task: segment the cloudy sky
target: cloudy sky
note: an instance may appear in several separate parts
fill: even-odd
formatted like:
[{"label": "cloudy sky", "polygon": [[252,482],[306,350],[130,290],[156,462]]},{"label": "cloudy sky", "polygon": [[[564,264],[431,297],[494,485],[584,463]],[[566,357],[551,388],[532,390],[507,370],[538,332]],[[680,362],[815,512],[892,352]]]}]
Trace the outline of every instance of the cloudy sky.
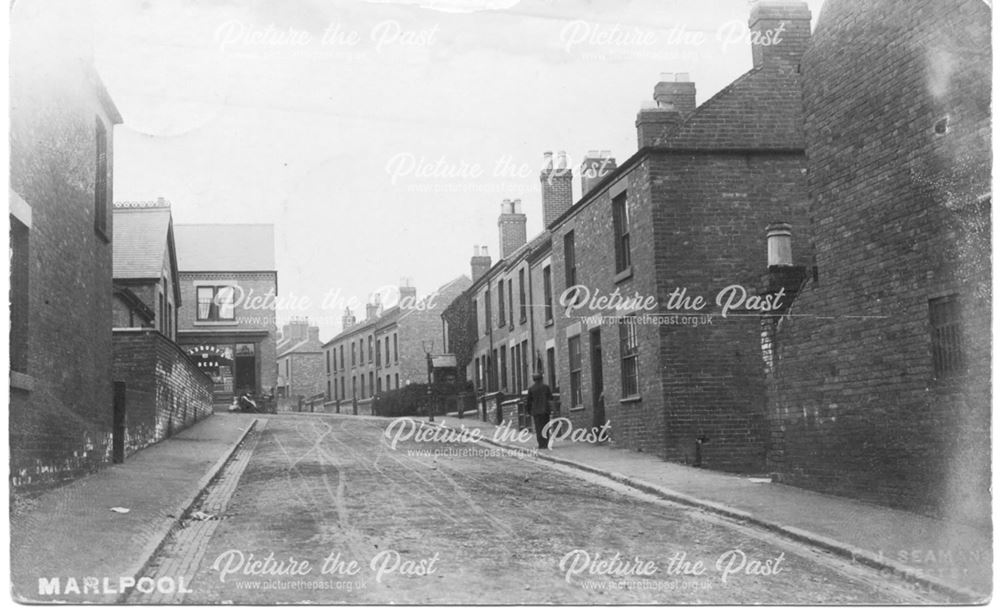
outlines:
[{"label": "cloudy sky", "polygon": [[[306,314],[320,325],[324,341],[338,331],[342,309],[321,309],[321,299],[330,291],[364,300],[373,290],[409,277],[422,295],[468,270],[474,244],[485,244],[496,261],[498,204],[505,198],[522,198],[530,237],[542,230],[538,174],[544,150],[566,150],[575,166],[588,149],[609,149],[621,163],[636,151],[635,114],[664,72],[689,72],[701,103],[752,65],[745,27],[750,8],[747,0],[283,0],[98,0],[88,33],[94,40],[97,66],[125,121],[115,132],[115,199],[170,199],[175,223],[220,222],[274,223],[280,292],[309,297],[315,306],[305,311],[279,311],[279,318]],[[808,0],[815,21],[823,0]]]}]

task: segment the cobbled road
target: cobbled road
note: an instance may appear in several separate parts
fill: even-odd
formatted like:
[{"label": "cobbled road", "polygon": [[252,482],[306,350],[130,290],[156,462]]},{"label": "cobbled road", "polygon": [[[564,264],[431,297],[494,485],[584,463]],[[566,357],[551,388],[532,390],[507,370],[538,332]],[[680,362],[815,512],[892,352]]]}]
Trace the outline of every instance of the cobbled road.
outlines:
[{"label": "cobbled road", "polygon": [[164,547],[150,568],[162,575],[181,572],[187,591],[163,602],[260,604],[279,603],[539,604],[544,603],[611,604],[654,603],[918,603],[925,600],[909,586],[880,578],[876,573],[827,554],[703,512],[667,502],[538,459],[472,443],[407,440],[392,448],[385,432],[388,420],[345,416],[269,415],[204,497],[211,527],[192,517]]}]

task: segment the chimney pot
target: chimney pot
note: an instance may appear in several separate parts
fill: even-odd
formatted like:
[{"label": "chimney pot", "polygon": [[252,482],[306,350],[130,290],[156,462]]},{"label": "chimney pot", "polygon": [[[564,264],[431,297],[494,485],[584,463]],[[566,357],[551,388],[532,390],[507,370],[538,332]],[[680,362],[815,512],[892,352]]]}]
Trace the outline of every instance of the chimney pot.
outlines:
[{"label": "chimney pot", "polygon": [[767,226],[766,230],[767,240],[768,266],[793,266],[791,242],[791,225],[784,222],[776,222]]}]

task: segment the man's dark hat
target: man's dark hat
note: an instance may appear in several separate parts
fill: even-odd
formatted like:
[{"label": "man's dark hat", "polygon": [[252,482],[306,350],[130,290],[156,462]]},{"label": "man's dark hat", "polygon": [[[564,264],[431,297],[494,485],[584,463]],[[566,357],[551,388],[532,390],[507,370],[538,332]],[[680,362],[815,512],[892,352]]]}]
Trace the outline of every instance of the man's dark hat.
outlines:
[{"label": "man's dark hat", "polygon": [[541,380],[543,377],[544,376],[540,373],[537,372],[533,374],[533,379],[536,380]]}]

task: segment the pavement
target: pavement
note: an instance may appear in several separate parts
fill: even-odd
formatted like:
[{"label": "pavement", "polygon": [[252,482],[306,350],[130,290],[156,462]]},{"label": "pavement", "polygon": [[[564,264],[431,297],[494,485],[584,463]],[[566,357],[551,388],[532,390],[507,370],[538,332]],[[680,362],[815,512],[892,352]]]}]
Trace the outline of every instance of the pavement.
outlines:
[{"label": "pavement", "polygon": [[[165,440],[133,454],[122,464],[116,464],[34,497],[19,500],[11,514],[11,574],[13,600],[23,603],[64,601],[76,603],[115,603],[121,599],[121,578],[139,578],[149,560],[250,431],[256,419],[248,414],[215,414]],[[58,579],[60,593],[39,593],[52,587],[52,579]],[[88,577],[97,577],[97,584],[84,579]],[[70,586],[72,577],[79,594]],[[111,508],[128,509],[124,514]],[[42,579],[48,581],[44,588],[39,584]]]},{"label": "pavement", "polygon": [[[535,436],[497,441],[497,427],[474,418],[438,417],[433,426],[478,430],[483,443],[603,476],[662,498],[748,523],[817,547],[962,603],[987,602],[992,594],[992,531],[770,482],[665,462],[649,454],[632,452],[605,444],[557,442],[554,449],[533,454]],[[121,577],[138,578],[157,551],[254,426],[254,414],[216,414],[170,438],[134,454],[123,464],[115,465],[28,500],[19,500],[11,514],[12,597],[19,602],[81,601],[112,604],[123,599],[117,588]],[[110,585],[99,584],[86,596],[39,595],[39,580],[58,578],[63,595],[71,577],[84,589],[85,577],[109,578]],[[128,513],[117,513],[111,508],[128,508]]]},{"label": "pavement", "polygon": [[[589,443],[564,440],[556,442],[553,449],[532,455],[540,460],[556,463],[597,474],[657,496],[757,526],[876,569],[880,574],[900,578],[923,590],[940,593],[959,603],[988,603],[992,593],[992,529],[941,520],[909,512],[758,479],[707,470],[663,461],[655,456],[614,447],[604,443]],[[475,413],[460,420],[454,413],[436,419],[434,426],[478,430],[484,444],[510,449],[522,456],[537,451],[534,434],[515,437],[510,427],[501,428],[477,419]]]}]

